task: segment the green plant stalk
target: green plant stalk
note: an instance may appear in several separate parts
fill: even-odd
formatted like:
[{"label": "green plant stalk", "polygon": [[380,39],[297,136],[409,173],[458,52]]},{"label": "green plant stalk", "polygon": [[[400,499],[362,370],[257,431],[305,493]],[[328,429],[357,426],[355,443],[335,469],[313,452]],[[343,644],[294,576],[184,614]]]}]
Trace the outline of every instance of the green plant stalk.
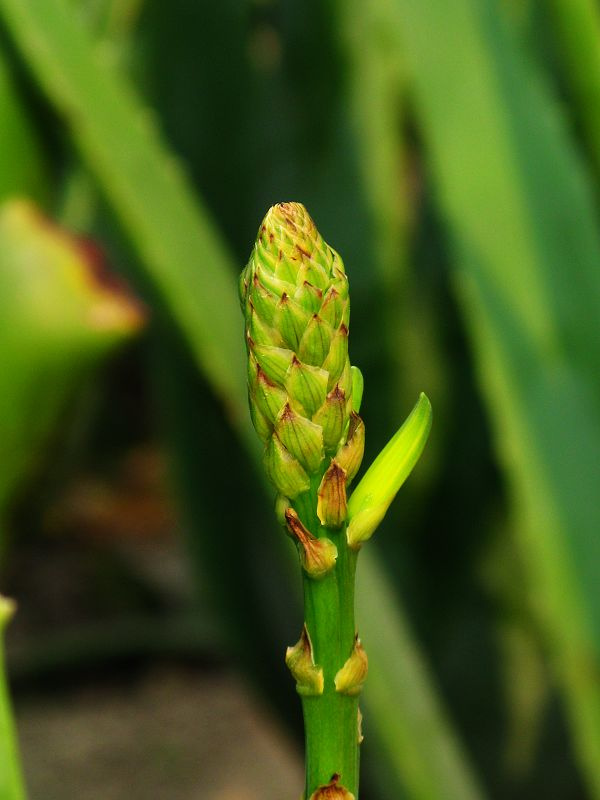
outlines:
[{"label": "green plant stalk", "polygon": [[[337,673],[352,653],[355,637],[354,594],[357,553],[347,546],[345,525],[338,531],[326,528],[323,534],[336,544],[338,554],[335,569],[319,581],[303,573],[304,619],[312,644],[315,663],[323,668],[324,687],[322,695],[302,698],[305,731],[306,793],[307,798],[321,786],[326,785],[335,773],[341,775],[346,789],[358,797],[359,763],[358,696],[349,696],[336,691],[334,680]],[[317,517],[317,491],[322,475],[307,494],[295,503],[295,509],[310,531],[317,536],[323,529]]]},{"label": "green plant stalk", "polygon": [[281,203],[271,208],[264,218],[239,286],[248,356],[248,393],[253,424],[264,445],[264,468],[278,491],[276,506],[279,518],[295,541],[303,571],[304,623],[300,640],[286,652],[286,661],[303,701],[306,741],[306,800],[357,800],[359,785],[359,745],[362,738],[358,702],[368,670],[367,657],[355,629],[354,590],[358,549],[370,538],[421,453],[431,426],[431,404],[422,393],[411,415],[369,469],[349,500],[346,493],[360,466],[364,450],[364,425],[358,414],[364,386],[360,371],[349,363],[348,342],[350,312],[347,277],[341,257],[325,242],[304,207],[298,203]]}]

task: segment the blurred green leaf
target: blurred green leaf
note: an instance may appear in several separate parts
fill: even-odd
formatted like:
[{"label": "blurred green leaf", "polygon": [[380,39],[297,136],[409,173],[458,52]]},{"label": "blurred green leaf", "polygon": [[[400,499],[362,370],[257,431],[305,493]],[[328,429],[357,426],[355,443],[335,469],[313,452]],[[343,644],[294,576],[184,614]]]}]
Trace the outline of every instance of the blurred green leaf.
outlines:
[{"label": "blurred green leaf", "polygon": [[[0,7],[24,55],[55,104],[62,110],[85,157],[112,204],[174,316],[187,337],[202,370],[228,408],[245,441],[249,430],[242,353],[243,340],[230,259],[200,206],[192,198],[187,184],[164,150],[137,99],[108,64],[103,64],[88,38],[74,24],[61,0],[1,0]],[[416,784],[410,788],[416,798],[466,797],[458,791],[450,796],[448,786],[472,786],[467,767],[452,743],[443,748],[448,758],[439,760],[441,776],[433,794],[422,794]],[[385,716],[386,736],[404,740],[419,733],[419,725],[412,716],[413,706],[402,707],[406,695],[394,696],[396,714]],[[446,740],[446,727],[438,718],[434,690],[424,675],[412,676],[429,700],[430,723],[437,731],[436,744]],[[406,655],[402,637],[390,641],[389,660],[382,665],[382,671],[395,670],[397,660],[406,658],[405,668],[410,671],[415,662]],[[393,606],[377,601],[387,588],[384,575],[377,572],[371,583],[371,598],[375,608],[385,606],[393,614]],[[402,779],[396,762],[393,766],[394,784],[388,787],[387,797],[397,798]],[[428,766],[425,753],[431,754],[430,747],[416,748],[413,755],[420,760],[419,771],[424,772]],[[375,711],[369,722],[375,730],[382,722]],[[393,686],[393,674],[382,678]],[[201,260],[202,272],[194,265]],[[257,453],[253,437],[251,451]]]},{"label": "blurred green leaf", "polygon": [[547,0],[541,5],[548,8],[552,35],[562,64],[564,79],[572,99],[576,119],[581,128],[586,145],[593,162],[597,180],[600,176],[600,10],[594,0]]},{"label": "blurred green leaf", "polygon": [[47,190],[47,174],[38,139],[31,121],[28,116],[18,92],[11,69],[0,46],[0,107],[2,115],[2,123],[0,127],[0,201],[15,194],[31,196],[39,201],[43,200]]},{"label": "blurred green leaf", "polygon": [[357,610],[358,626],[369,655],[369,674],[364,695],[366,736],[372,732],[385,764],[385,779],[377,781],[383,798],[392,800],[401,794],[401,787],[405,786],[408,797],[420,800],[476,800],[484,796],[469,766],[468,757],[462,748],[441,704],[432,689],[433,681],[428,668],[415,642],[398,597],[383,569],[368,545],[361,552],[357,573]]},{"label": "blurred green leaf", "polygon": [[4,513],[15,489],[42,457],[44,448],[65,406],[92,366],[140,327],[143,320],[139,307],[128,297],[110,285],[103,285],[94,270],[93,256],[78,241],[50,223],[29,203],[19,200],[7,202],[0,207],[0,350],[2,354],[2,370],[0,374],[0,438],[2,453],[0,460],[0,513]]},{"label": "blurred green leaf", "polygon": [[4,630],[14,610],[14,604],[0,594],[0,799],[5,800],[24,800],[25,794],[16,740],[16,735],[6,679],[4,659]]},{"label": "blurred green leaf", "polygon": [[531,582],[530,595],[551,647],[555,669],[564,689],[579,757],[594,797],[600,797],[600,577],[600,507],[597,501],[600,442],[599,386],[600,244],[595,210],[589,186],[556,105],[530,64],[519,54],[495,3],[458,0],[449,15],[447,6],[439,1],[423,4],[397,0],[394,18],[413,71],[416,103],[443,209],[449,224],[457,257],[456,283],[477,358],[481,381],[496,428],[497,445],[514,498],[514,509]]}]

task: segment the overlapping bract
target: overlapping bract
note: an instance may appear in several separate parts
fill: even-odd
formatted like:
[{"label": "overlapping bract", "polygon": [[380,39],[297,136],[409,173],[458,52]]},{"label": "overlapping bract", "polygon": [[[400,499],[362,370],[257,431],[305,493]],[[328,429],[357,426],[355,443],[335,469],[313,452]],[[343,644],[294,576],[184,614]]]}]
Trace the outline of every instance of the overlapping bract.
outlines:
[{"label": "overlapping bract", "polygon": [[[352,409],[352,375],[348,352],[349,303],[347,278],[341,258],[322,238],[305,208],[300,203],[281,203],[272,207],[263,220],[249,261],[240,279],[240,295],[245,316],[248,357],[248,381],[251,415],[255,428],[266,446],[264,459],[268,474],[280,493],[291,499],[310,489],[311,476],[322,475],[335,460],[348,483],[354,477],[361,461],[364,438],[362,422]],[[336,519],[335,510],[323,508],[328,519]],[[325,498],[336,495],[323,487]]]}]

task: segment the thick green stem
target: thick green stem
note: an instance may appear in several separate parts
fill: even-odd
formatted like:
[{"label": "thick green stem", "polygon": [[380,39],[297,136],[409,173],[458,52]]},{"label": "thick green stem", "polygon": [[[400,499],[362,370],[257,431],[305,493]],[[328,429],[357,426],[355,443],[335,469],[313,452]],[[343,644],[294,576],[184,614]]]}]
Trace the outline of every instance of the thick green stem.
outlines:
[{"label": "thick green stem", "polygon": [[306,758],[306,799],[320,787],[327,784],[335,774],[340,775],[340,783],[357,798],[359,777],[358,697],[336,691],[334,678],[353,652],[356,634],[354,616],[354,589],[357,553],[347,546],[345,527],[336,531],[321,527],[316,512],[318,479],[310,491],[297,500],[296,509],[305,526],[316,536],[326,536],[336,544],[338,555],[335,568],[322,579],[316,580],[304,574],[304,604],[305,622],[311,642],[314,662],[323,669],[324,689],[322,695],[302,697],[305,728]]}]

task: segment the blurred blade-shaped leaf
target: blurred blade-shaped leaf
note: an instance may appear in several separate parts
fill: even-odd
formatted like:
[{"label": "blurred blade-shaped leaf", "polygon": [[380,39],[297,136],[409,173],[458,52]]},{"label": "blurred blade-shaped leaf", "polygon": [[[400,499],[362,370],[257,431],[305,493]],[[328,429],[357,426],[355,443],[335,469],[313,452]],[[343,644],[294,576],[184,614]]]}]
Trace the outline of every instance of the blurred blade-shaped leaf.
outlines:
[{"label": "blurred blade-shaped leaf", "polygon": [[598,501],[600,437],[599,392],[600,245],[596,213],[590,189],[558,107],[529,61],[518,51],[497,3],[462,0],[454,4],[450,15],[444,2],[419,3],[397,0],[394,20],[413,71],[416,103],[442,205],[454,241],[457,264],[456,284],[478,362],[481,382],[496,427],[497,447],[513,492],[515,515],[531,582],[530,595],[551,647],[556,673],[563,685],[579,757],[594,797],[600,797],[600,536],[600,508]]},{"label": "blurred blade-shaped leaf", "polygon": [[2,123],[0,127],[0,201],[14,194],[25,194],[41,201],[47,193],[47,180],[46,167],[42,156],[37,134],[24,106],[15,83],[11,69],[0,46],[0,107],[2,115]]},{"label": "blurred blade-shaped leaf", "polygon": [[68,400],[90,368],[138,329],[144,320],[138,304],[119,288],[115,288],[99,270],[98,258],[91,248],[55,226],[26,201],[13,199],[0,207],[0,349],[2,355],[2,370],[0,374],[0,510],[4,508],[14,489],[41,456],[43,448]]}]

